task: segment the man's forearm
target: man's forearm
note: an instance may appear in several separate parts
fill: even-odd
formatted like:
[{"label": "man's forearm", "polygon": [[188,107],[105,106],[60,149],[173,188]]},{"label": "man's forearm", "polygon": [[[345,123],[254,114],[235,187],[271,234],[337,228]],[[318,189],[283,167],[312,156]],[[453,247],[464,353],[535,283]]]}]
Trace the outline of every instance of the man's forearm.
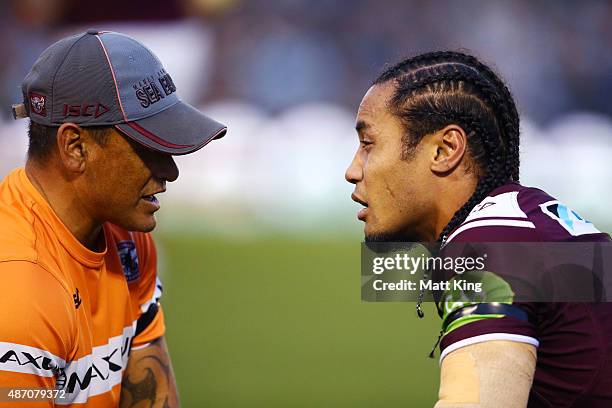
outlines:
[{"label": "man's forearm", "polygon": [[132,350],[127,369],[122,382],[120,408],[134,407],[173,408],[180,406],[174,374],[165,339],[163,337],[153,342],[147,347],[137,350]]}]

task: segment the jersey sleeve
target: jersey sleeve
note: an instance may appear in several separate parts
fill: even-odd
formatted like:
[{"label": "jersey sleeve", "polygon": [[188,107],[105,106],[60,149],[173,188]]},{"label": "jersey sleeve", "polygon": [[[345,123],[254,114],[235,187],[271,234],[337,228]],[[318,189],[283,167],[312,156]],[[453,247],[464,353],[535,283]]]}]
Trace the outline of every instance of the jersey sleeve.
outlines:
[{"label": "jersey sleeve", "polygon": [[441,359],[456,349],[481,342],[495,340],[515,341],[539,346],[537,324],[538,318],[541,314],[540,304],[533,301],[539,298],[546,272],[542,265],[542,259],[536,252],[532,243],[541,241],[535,226],[523,207],[519,205],[519,191],[512,191],[486,199],[472,211],[463,224],[449,237],[451,241],[443,248],[443,253],[454,258],[466,257],[483,260],[484,268],[479,271],[469,271],[459,276],[444,276],[443,280],[474,282],[482,286],[479,293],[471,293],[453,286],[439,296],[438,306],[442,319]]},{"label": "jersey sleeve", "polygon": [[440,360],[454,350],[470,345],[486,341],[498,340],[513,341],[539,346],[539,341],[534,317],[537,313],[538,303],[512,303],[503,308],[495,308],[496,304],[491,303],[466,304],[451,310],[463,314],[458,319],[454,320],[452,325],[445,327],[440,345],[441,353]]},{"label": "jersey sleeve", "polygon": [[[78,329],[74,305],[71,293],[52,274],[42,267],[34,263],[23,261],[0,262],[0,278],[3,284],[3,293],[0,297],[0,327],[0,383],[4,388],[17,389],[32,388],[52,390],[56,387],[57,378],[61,378],[64,369],[75,353],[76,337]],[[43,402],[28,401],[28,406],[37,407],[53,406],[51,399]],[[0,406],[14,406],[15,403],[0,402]]]},{"label": "jersey sleeve", "polygon": [[164,316],[160,302],[163,289],[162,284],[157,272],[157,253],[155,244],[150,234],[138,234],[136,238],[136,244],[140,262],[141,274],[141,278],[130,289],[132,297],[138,305],[136,334],[133,343],[133,347],[141,347],[164,335],[165,331],[165,325]]},{"label": "jersey sleeve", "polygon": [[[485,270],[472,270],[444,278],[451,283],[441,295],[438,304],[442,320],[443,337],[441,343],[441,359],[454,350],[466,346],[486,341],[498,340],[522,342],[538,346],[536,321],[539,315],[538,303],[533,302],[538,286],[539,277],[534,276],[525,280],[525,275],[533,272],[535,276],[538,266],[537,262],[531,263],[529,259],[518,259],[524,251],[519,246],[479,243],[454,243],[448,252],[455,249],[461,256],[451,256],[455,259],[485,257]],[[469,290],[467,283],[475,284]],[[475,285],[479,285],[479,289],[475,291]]]}]

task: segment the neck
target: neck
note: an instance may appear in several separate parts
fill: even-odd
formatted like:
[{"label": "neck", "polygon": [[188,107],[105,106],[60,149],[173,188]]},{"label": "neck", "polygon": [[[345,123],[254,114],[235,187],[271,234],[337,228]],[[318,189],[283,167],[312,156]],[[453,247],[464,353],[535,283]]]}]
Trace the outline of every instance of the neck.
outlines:
[{"label": "neck", "polygon": [[48,164],[42,165],[29,158],[26,163],[25,170],[28,177],[34,186],[49,204],[53,210],[68,229],[82,245],[93,251],[99,251],[99,246],[102,230],[102,224],[94,219],[88,212],[80,199],[73,186],[56,166],[51,163],[52,159],[51,157]]},{"label": "neck", "polygon": [[468,201],[474,192],[478,181],[475,176],[469,177],[464,176],[460,179],[449,178],[447,183],[438,191],[437,197],[443,197],[437,201],[437,213],[434,230],[435,234],[432,240],[436,240],[453,217],[456,212]]}]

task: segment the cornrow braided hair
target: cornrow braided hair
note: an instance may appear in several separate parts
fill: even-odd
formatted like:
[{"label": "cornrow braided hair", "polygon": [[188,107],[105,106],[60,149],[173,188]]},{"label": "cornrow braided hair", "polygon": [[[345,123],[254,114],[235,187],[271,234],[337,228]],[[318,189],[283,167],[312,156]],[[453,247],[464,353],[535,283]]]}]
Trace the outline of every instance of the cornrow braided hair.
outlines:
[{"label": "cornrow braided hair", "polygon": [[438,237],[438,242],[444,242],[447,236],[463,222],[473,207],[485,198],[489,192],[511,180],[519,181],[519,116],[510,91],[500,78],[489,68],[473,56],[458,52],[445,51],[428,53],[407,59],[387,69],[373,83],[380,84],[393,80],[395,84],[395,91],[390,104],[394,112],[403,122],[407,130],[403,140],[404,150],[401,157],[407,158],[425,135],[432,133],[450,124],[456,124],[462,127],[468,137],[468,152],[478,168],[477,172],[479,179],[475,191],[465,204],[455,213]]}]

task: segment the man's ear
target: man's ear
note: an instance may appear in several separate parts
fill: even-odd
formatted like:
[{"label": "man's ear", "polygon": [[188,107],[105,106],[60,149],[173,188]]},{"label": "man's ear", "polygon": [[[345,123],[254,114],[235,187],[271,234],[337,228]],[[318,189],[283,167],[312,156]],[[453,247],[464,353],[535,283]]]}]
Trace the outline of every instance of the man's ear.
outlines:
[{"label": "man's ear", "polygon": [[465,154],[467,147],[467,136],[463,128],[455,124],[451,124],[434,133],[432,141],[435,148],[435,153],[431,161],[431,170],[436,173],[447,173],[453,171],[461,162]]},{"label": "man's ear", "polygon": [[85,137],[85,133],[84,129],[73,123],[63,123],[58,129],[56,138],[60,162],[62,163],[67,170],[74,172],[84,172],[87,153],[84,145]]}]

